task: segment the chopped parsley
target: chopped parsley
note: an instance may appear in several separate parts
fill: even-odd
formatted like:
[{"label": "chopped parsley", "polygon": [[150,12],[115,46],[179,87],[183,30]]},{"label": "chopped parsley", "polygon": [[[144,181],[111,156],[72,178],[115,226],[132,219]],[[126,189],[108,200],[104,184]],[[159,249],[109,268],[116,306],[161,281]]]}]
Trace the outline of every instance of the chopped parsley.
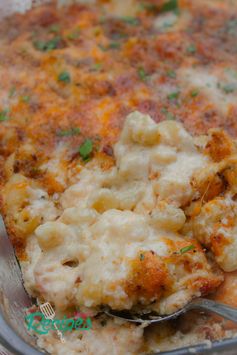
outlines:
[{"label": "chopped parsley", "polygon": [[149,76],[148,75],[143,67],[139,67],[137,71],[139,77],[142,81],[146,81],[147,80]]},{"label": "chopped parsley", "polygon": [[232,19],[228,21],[227,24],[226,28],[227,32],[231,35],[235,35],[237,30],[237,19]]},{"label": "chopped parsley", "polygon": [[145,258],[144,254],[140,254],[140,261],[143,261]]},{"label": "chopped parsley", "polygon": [[167,110],[166,108],[162,108],[161,111],[166,117],[167,120],[174,120],[176,119],[175,115]]},{"label": "chopped parsley", "polygon": [[82,132],[81,131],[79,127],[75,127],[67,130],[61,130],[57,132],[57,135],[61,137],[66,137],[71,136],[78,135]]},{"label": "chopped parsley", "polygon": [[5,110],[0,111],[0,121],[5,121],[9,119],[9,109],[5,109]]},{"label": "chopped parsley", "polygon": [[191,92],[191,97],[195,98],[195,97],[199,95],[199,91],[200,90],[196,89],[192,91]]},{"label": "chopped parsley", "polygon": [[43,41],[39,40],[33,42],[34,47],[38,50],[44,52],[46,52],[57,49],[58,48],[61,41],[61,37],[59,36],[57,36],[52,39],[47,41]]},{"label": "chopped parsley", "polygon": [[179,252],[181,253],[179,254],[183,254],[196,248],[195,247],[194,245],[190,245],[182,248],[181,248]]},{"label": "chopped parsley", "polygon": [[100,71],[102,68],[102,63],[97,63],[93,65],[91,69],[94,71]]},{"label": "chopped parsley", "polygon": [[98,46],[101,50],[105,52],[106,50],[107,52],[107,49],[104,45],[100,44],[98,44]]},{"label": "chopped parsley", "polygon": [[231,68],[227,67],[226,69],[225,67],[225,72],[231,76],[237,79],[237,71]]},{"label": "chopped parsley", "polygon": [[93,150],[93,143],[91,139],[86,139],[81,145],[79,148],[79,153],[81,157],[84,161],[87,161],[90,157],[91,154]]},{"label": "chopped parsley", "polygon": [[168,70],[167,72],[167,76],[171,78],[176,78],[176,74],[174,70]]},{"label": "chopped parsley", "polygon": [[224,84],[226,85],[219,84],[219,88],[227,94],[233,93],[237,88],[237,86],[234,84]]},{"label": "chopped parsley", "polygon": [[28,95],[24,95],[26,96],[22,96],[22,100],[21,98],[22,102],[27,103],[31,102],[30,101],[30,96]]},{"label": "chopped parsley", "polygon": [[111,42],[108,47],[108,49],[119,49],[121,45],[120,44],[119,42]]},{"label": "chopped parsley", "polygon": [[64,71],[60,73],[58,77],[58,81],[63,82],[67,84],[71,82],[71,78],[70,74],[66,71]]},{"label": "chopped parsley", "polygon": [[178,12],[179,8],[178,4],[178,0],[171,0],[167,1],[163,6],[162,5],[161,12],[166,12],[173,11]]},{"label": "chopped parsley", "polygon": [[60,25],[58,24],[53,24],[51,27],[50,25],[49,32],[54,33],[58,33],[60,30]]},{"label": "chopped parsley", "polygon": [[196,48],[195,44],[192,44],[188,46],[186,50],[188,54],[192,54],[196,53]]},{"label": "chopped parsley", "polygon": [[178,99],[179,95],[180,95],[180,91],[176,91],[171,93],[167,96],[169,100],[174,100]]},{"label": "chopped parsley", "polygon": [[121,20],[125,23],[133,26],[137,26],[139,23],[139,19],[135,17],[129,16],[124,16],[120,18],[122,19]]},{"label": "chopped parsley", "polygon": [[80,36],[80,29],[78,28],[74,30],[67,35],[67,38],[70,40],[75,40],[79,38]]},{"label": "chopped parsley", "polygon": [[9,91],[9,96],[8,94],[9,98],[11,98],[15,95],[16,91],[16,87],[14,85]]},{"label": "chopped parsley", "polygon": [[115,32],[111,34],[111,38],[115,40],[117,40],[124,39],[128,37],[128,34],[120,32]]}]

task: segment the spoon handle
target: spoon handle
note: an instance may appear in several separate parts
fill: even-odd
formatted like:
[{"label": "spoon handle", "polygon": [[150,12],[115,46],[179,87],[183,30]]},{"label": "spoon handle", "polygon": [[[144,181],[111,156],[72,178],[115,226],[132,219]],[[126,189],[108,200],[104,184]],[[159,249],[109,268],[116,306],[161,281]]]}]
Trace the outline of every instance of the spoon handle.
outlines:
[{"label": "spoon handle", "polygon": [[200,309],[208,311],[210,311],[223,317],[236,323],[237,323],[237,308],[235,308],[228,306],[224,304],[218,303],[212,300],[202,298],[194,300],[190,305],[190,309]]}]

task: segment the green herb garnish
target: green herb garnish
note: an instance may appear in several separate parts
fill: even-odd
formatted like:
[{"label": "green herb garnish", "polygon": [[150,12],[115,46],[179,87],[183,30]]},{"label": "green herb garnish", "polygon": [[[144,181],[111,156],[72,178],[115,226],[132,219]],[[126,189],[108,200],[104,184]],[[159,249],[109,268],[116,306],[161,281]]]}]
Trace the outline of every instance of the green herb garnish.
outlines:
[{"label": "green herb garnish", "polygon": [[119,42],[111,42],[108,47],[108,49],[119,49],[121,45]]},{"label": "green herb garnish", "polygon": [[61,137],[65,137],[70,136],[78,135],[82,132],[81,131],[79,127],[75,127],[67,130],[61,130],[57,132],[57,135]]},{"label": "green herb garnish", "polygon": [[125,16],[121,17],[121,20],[125,23],[133,26],[137,26],[139,23],[139,19],[135,17],[128,16]]},{"label": "green herb garnish", "polygon": [[227,22],[227,24],[226,29],[229,34],[234,35],[237,33],[237,19],[235,18],[236,19],[232,19]]},{"label": "green herb garnish", "polygon": [[194,245],[190,245],[182,248],[181,248],[179,252],[181,253],[179,254],[183,254],[196,248],[195,247]]},{"label": "green herb garnish", "polygon": [[162,6],[161,11],[162,12],[176,11],[176,13],[179,9],[178,2],[178,0],[170,0],[168,1]]},{"label": "green herb garnish", "polygon": [[54,33],[58,33],[60,30],[60,25],[58,24],[53,24],[51,27],[50,25],[49,32]]},{"label": "green herb garnish", "polygon": [[191,97],[195,98],[197,95],[198,97],[199,91],[200,90],[196,89],[191,92]]},{"label": "green herb garnish", "polygon": [[139,67],[137,71],[139,77],[142,81],[146,81],[148,79],[149,75],[148,75],[143,67]]},{"label": "green herb garnish", "polygon": [[16,87],[14,85],[9,91],[9,96],[8,94],[9,98],[11,98],[15,95],[16,91]]},{"label": "green herb garnish", "polygon": [[48,41],[34,41],[33,44],[36,49],[40,51],[45,52],[57,49],[61,41],[61,37],[59,36],[57,36],[52,39]]},{"label": "green herb garnish", "polygon": [[144,254],[140,254],[140,261],[143,261],[145,258]]},{"label": "green herb garnish", "polygon": [[5,110],[0,111],[0,121],[5,121],[9,119],[9,109],[5,109]]},{"label": "green herb garnish", "polygon": [[101,50],[105,52],[106,50],[107,52],[107,49],[104,45],[100,44],[98,44],[98,46]]},{"label": "green herb garnish", "polygon": [[67,84],[71,82],[71,78],[69,73],[66,71],[64,71],[60,73],[58,77],[58,81],[62,82],[67,83]]},{"label": "green herb garnish", "polygon": [[162,108],[161,111],[166,117],[167,120],[174,120],[176,119],[175,115],[167,110],[166,108]]},{"label": "green herb garnish", "polygon": [[171,78],[176,78],[176,74],[174,70],[168,70],[167,72],[167,76]]},{"label": "green herb garnish", "polygon": [[30,100],[30,96],[28,95],[24,95],[26,96],[22,96],[22,100],[21,98],[22,102],[26,103],[29,103]]},{"label": "green herb garnish", "polygon": [[220,88],[227,94],[233,93],[237,88],[237,86],[234,84],[228,84],[224,85],[220,85]]},{"label": "green herb garnish", "polygon": [[94,71],[100,71],[102,67],[102,64],[101,63],[97,63],[93,65],[91,69]]},{"label": "green herb garnish", "polygon": [[174,100],[178,99],[178,98],[180,94],[180,92],[178,91],[176,91],[171,93],[167,96],[169,100]]},{"label": "green herb garnish", "polygon": [[79,148],[79,153],[83,160],[85,161],[89,159],[91,154],[93,150],[93,143],[91,139],[86,139]]},{"label": "green herb garnish", "polygon": [[186,53],[192,54],[196,53],[196,46],[193,44],[192,44],[188,46],[186,50],[188,52]]},{"label": "green herb garnish", "polygon": [[80,29],[78,28],[72,31],[72,32],[67,35],[67,38],[70,40],[75,40],[79,38],[80,36]]}]

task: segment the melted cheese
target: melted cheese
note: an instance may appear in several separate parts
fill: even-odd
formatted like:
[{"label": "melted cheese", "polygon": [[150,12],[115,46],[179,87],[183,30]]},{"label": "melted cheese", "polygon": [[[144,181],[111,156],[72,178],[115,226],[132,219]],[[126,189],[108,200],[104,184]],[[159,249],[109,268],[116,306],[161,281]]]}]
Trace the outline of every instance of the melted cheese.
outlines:
[{"label": "melted cheese", "polygon": [[[105,304],[116,310],[130,309],[140,305],[161,313],[169,313],[185,304],[191,297],[201,295],[203,284],[210,283],[211,290],[222,280],[218,275],[214,275],[208,262],[199,245],[194,241],[179,233],[185,223],[186,218],[181,207],[190,202],[197,193],[191,185],[191,178],[200,167],[204,168],[210,164],[209,158],[197,150],[191,137],[179,123],[167,121],[157,124],[147,115],[136,112],[127,117],[120,139],[114,147],[115,165],[104,172],[92,161],[77,175],[78,182],[67,189],[61,196],[62,214],[59,219],[42,224],[35,230],[35,237],[42,252],[29,272],[25,266],[28,290],[38,290],[44,298],[54,303],[58,309],[65,309],[71,304],[95,308]],[[195,249],[182,255],[179,250],[190,245]],[[39,207],[32,202],[31,209],[37,213]],[[72,268],[68,262],[74,265]]]}]

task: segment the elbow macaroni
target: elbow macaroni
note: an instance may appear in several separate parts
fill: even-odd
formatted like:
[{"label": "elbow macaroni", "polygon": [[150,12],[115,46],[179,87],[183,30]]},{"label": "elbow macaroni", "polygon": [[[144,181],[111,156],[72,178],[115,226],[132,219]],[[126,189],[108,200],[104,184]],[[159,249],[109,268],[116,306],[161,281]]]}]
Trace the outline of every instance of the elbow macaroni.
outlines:
[{"label": "elbow macaroni", "polygon": [[[149,116],[136,112],[127,117],[120,139],[114,147],[115,165],[104,171],[92,161],[81,169],[77,177],[77,182],[62,193],[59,202],[63,209],[58,219],[53,218],[40,225],[34,232],[35,242],[41,251],[32,266],[32,262],[26,262],[24,268],[27,278],[27,289],[36,291],[49,301],[55,304],[58,309],[65,309],[73,304],[98,310],[102,304],[118,310],[144,308],[163,313],[169,313],[180,307],[191,298],[209,292],[219,285],[222,279],[221,272],[216,273],[196,239],[208,246],[211,244],[202,229],[195,227],[199,220],[187,220],[185,209],[201,197],[201,191],[193,181],[203,171],[204,181],[208,180],[208,175],[211,166],[216,164],[205,150],[200,148],[180,124],[174,121],[168,121],[156,124]],[[33,216],[36,204],[31,202],[29,207]],[[216,257],[217,262],[222,266],[221,257]],[[190,251],[182,252],[191,245]],[[194,233],[197,228],[199,233]],[[28,267],[32,272],[27,272]],[[209,225],[211,220],[207,218]]]}]

